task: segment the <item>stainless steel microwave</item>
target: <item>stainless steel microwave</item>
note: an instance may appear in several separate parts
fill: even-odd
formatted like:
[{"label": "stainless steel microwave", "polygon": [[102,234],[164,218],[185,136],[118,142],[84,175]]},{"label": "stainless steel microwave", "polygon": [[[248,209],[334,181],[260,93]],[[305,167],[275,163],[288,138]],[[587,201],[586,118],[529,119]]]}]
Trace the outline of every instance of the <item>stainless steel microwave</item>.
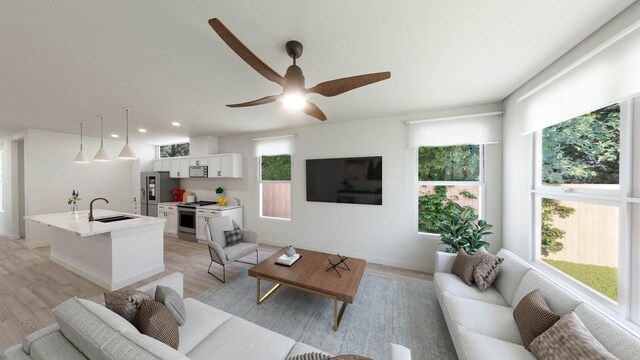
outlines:
[{"label": "stainless steel microwave", "polygon": [[192,178],[207,178],[208,176],[208,166],[190,166],[189,169],[189,177]]}]

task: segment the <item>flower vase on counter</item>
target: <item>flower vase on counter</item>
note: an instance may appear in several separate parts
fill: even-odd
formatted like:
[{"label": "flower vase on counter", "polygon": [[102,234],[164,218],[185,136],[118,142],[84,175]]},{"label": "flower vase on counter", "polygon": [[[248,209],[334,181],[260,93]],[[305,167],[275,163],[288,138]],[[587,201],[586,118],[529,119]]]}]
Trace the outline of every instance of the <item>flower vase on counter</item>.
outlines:
[{"label": "flower vase on counter", "polygon": [[71,210],[72,214],[74,220],[78,220],[79,219],[78,204],[74,202],[71,206]]},{"label": "flower vase on counter", "polygon": [[67,203],[71,206],[71,212],[74,220],[78,220],[79,219],[78,208],[78,201],[80,201],[79,195],[79,191],[75,190],[72,190],[72,196],[69,198]]}]

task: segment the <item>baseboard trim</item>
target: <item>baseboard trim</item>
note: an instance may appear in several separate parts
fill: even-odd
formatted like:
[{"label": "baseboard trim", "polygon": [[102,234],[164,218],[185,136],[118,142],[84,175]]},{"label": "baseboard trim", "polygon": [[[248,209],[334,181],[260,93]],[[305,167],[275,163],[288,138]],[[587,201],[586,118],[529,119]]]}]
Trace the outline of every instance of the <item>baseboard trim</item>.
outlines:
[{"label": "baseboard trim", "polygon": [[19,240],[20,238],[19,236],[11,235],[0,231],[0,236],[6,237],[7,238],[11,240]]},{"label": "baseboard trim", "polygon": [[163,265],[144,272],[142,273],[114,283],[110,283],[101,279],[94,275],[87,272],[82,269],[63,260],[51,254],[50,253],[49,259],[53,262],[63,267],[68,270],[77,274],[105,289],[111,291],[117,290],[162,272],[165,270],[165,266]]},{"label": "baseboard trim", "polygon": [[[340,252],[341,255],[359,258],[363,259],[369,262],[385,266],[397,267],[398,268],[422,272],[433,273],[435,269],[432,267],[426,266],[422,264],[417,264],[382,258],[369,256],[361,254],[348,252]],[[305,245],[301,245],[303,248],[315,251],[330,253],[335,252],[335,249],[326,249]],[[280,243],[276,241],[270,241],[268,242],[261,242],[267,245],[278,246],[284,247],[292,244],[289,243]]]},{"label": "baseboard trim", "polygon": [[43,247],[50,246],[50,242],[47,240],[35,242],[27,242],[25,239],[24,247],[28,249],[31,249]]}]

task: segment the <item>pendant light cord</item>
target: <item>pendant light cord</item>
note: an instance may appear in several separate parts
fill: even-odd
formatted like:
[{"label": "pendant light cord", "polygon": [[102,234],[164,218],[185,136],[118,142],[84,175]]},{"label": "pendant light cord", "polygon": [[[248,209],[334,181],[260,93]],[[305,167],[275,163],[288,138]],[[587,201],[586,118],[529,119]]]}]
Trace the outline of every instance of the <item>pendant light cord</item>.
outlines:
[{"label": "pendant light cord", "polygon": [[101,128],[101,147],[103,147],[103,116],[100,116]]},{"label": "pendant light cord", "polygon": [[80,150],[82,151],[83,149],[83,124],[84,123],[80,122],[81,132],[80,130],[81,144]]},{"label": "pendant light cord", "polygon": [[126,142],[128,145],[129,141],[129,110],[130,109],[126,108],[126,128],[127,126],[126,132],[127,130],[126,137]]}]

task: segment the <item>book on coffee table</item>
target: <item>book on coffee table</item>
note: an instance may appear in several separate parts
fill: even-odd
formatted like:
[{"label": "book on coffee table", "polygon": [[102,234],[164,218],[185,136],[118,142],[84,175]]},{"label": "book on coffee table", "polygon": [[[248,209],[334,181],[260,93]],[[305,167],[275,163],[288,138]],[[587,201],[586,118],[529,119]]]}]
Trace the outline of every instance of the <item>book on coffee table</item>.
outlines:
[{"label": "book on coffee table", "polygon": [[276,261],[276,263],[282,265],[289,266],[293,265],[301,256],[297,253],[290,257],[285,254],[279,257]]}]

